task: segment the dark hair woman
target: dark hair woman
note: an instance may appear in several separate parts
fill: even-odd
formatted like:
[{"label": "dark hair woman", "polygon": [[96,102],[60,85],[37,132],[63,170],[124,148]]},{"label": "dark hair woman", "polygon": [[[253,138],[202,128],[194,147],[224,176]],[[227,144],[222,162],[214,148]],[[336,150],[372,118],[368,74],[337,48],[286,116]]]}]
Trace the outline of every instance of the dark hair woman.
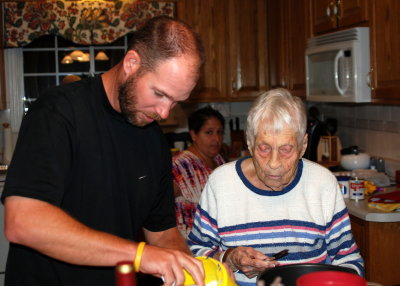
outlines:
[{"label": "dark hair woman", "polygon": [[178,229],[185,238],[188,235],[193,225],[193,218],[203,188],[209,176],[214,169],[225,162],[220,153],[223,142],[224,128],[225,121],[221,113],[209,106],[199,109],[189,116],[188,122],[192,145],[186,150],[173,157],[173,171],[174,181],[175,203],[176,216]]}]

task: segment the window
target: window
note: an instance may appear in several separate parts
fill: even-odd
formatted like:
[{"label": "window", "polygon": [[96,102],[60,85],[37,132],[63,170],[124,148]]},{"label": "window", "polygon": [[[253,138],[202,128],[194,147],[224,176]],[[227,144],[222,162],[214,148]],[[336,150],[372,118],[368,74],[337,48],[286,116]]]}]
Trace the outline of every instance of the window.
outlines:
[{"label": "window", "polygon": [[[22,48],[23,62],[23,85],[24,89],[23,106],[24,112],[27,112],[31,103],[35,101],[43,90],[49,87],[61,84],[64,77],[68,75],[77,75],[83,78],[92,76],[103,73],[119,62],[123,57],[127,49],[128,35],[119,39],[111,44],[104,46],[81,46],[57,36],[49,35],[38,38],[28,45]],[[72,56],[72,60],[67,61],[63,60],[68,56]],[[79,53],[78,57],[74,57],[73,53]]]}]

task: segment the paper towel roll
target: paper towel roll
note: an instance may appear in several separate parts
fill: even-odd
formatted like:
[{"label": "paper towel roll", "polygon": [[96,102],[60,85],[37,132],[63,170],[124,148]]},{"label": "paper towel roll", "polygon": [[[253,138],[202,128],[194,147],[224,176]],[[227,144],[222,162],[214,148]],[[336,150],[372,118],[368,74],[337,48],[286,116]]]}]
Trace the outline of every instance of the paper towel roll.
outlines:
[{"label": "paper towel roll", "polygon": [[9,123],[4,123],[3,126],[3,154],[2,163],[8,165],[11,161],[12,156],[13,152],[13,144],[12,131]]}]

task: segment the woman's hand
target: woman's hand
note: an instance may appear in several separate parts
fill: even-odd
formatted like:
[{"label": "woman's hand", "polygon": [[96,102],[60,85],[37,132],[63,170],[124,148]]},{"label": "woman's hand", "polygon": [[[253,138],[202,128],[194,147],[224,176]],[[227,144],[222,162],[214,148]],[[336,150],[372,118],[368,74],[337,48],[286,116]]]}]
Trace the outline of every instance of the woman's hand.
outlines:
[{"label": "woman's hand", "polygon": [[234,271],[240,270],[242,272],[249,278],[255,277],[267,268],[271,268],[280,264],[271,257],[269,257],[262,253],[250,247],[238,247],[231,250],[225,254],[224,259],[227,265]]}]

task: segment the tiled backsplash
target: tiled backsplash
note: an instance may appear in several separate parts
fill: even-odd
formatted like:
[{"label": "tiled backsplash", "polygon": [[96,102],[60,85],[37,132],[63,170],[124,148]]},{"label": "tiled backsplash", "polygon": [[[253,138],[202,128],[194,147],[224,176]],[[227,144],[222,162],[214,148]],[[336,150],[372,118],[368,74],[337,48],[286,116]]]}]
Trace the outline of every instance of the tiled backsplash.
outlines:
[{"label": "tiled backsplash", "polygon": [[336,135],[340,137],[343,147],[347,147],[352,145],[356,145],[360,148],[372,156],[383,157],[386,161],[387,169],[390,174],[400,167],[400,106],[360,104],[349,105],[343,104],[322,104],[308,103],[308,106],[314,105],[319,109],[323,120],[327,118],[336,118],[338,121],[338,131]]}]

